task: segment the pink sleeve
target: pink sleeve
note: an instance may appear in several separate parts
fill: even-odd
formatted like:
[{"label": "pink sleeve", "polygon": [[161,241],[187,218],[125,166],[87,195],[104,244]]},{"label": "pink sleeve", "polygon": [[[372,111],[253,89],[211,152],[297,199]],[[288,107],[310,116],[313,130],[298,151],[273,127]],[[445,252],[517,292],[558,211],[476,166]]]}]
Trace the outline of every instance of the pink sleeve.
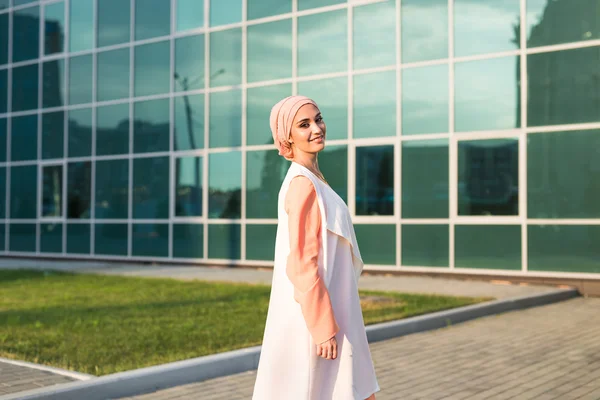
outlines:
[{"label": "pink sleeve", "polygon": [[295,289],[294,298],[301,306],[303,315],[309,331],[316,344],[322,343],[333,337],[339,330],[334,314],[328,291],[318,272],[318,259],[321,241],[321,216],[314,186],[308,178],[298,177],[292,180],[286,196],[285,207],[288,214],[290,242],[290,253],[287,260],[286,272]]}]

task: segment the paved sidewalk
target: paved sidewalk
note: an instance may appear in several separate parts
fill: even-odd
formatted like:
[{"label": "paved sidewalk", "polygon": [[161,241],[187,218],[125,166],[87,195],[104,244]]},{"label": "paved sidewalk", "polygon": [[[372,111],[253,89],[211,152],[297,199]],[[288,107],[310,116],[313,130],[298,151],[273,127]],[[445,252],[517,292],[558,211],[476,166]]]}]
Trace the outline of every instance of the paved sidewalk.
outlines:
[{"label": "paved sidewalk", "polygon": [[11,364],[0,361],[0,396],[23,391],[35,389],[46,386],[71,382],[77,379],[45,371]]}]

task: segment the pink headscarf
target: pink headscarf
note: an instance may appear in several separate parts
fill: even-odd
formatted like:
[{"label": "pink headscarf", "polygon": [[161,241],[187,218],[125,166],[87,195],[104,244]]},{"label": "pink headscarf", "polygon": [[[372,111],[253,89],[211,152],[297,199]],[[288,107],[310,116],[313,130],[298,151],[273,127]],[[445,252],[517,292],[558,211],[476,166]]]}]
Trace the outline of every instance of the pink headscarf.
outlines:
[{"label": "pink headscarf", "polygon": [[270,119],[270,125],[275,145],[280,153],[278,154],[289,160],[293,159],[293,153],[289,139],[290,139],[292,123],[299,109],[306,104],[311,104],[318,108],[315,102],[308,97],[296,95],[285,98],[277,103],[271,110]]}]

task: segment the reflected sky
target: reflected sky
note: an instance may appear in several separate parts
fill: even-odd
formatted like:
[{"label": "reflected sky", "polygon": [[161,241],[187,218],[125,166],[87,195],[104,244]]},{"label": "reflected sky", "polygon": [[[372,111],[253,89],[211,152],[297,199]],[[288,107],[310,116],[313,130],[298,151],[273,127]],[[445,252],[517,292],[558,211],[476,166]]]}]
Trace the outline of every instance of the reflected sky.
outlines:
[{"label": "reflected sky", "polygon": [[396,71],[386,71],[388,72],[354,75],[354,118],[353,137],[358,138],[396,136]]},{"label": "reflected sky", "polygon": [[98,36],[97,41],[99,47],[113,45],[130,41],[130,29],[131,9],[129,0],[98,0]]},{"label": "reflected sky", "polygon": [[157,37],[170,34],[171,10],[170,0],[135,0],[135,40],[142,40]]},{"label": "reflected sky", "polygon": [[353,43],[354,47],[353,52],[354,59],[353,64],[354,69],[362,69],[392,65],[396,64],[396,16],[395,1],[391,0],[369,5],[356,7],[353,11]]},{"label": "reflected sky", "polygon": [[202,27],[204,24],[204,0],[177,0],[176,5],[176,31],[182,31]]},{"label": "reflected sky", "polygon": [[277,102],[286,97],[291,95],[292,91],[291,84],[278,85],[254,88],[249,88],[247,92],[247,145],[256,145],[273,144],[272,134],[270,130],[269,122],[271,109]]},{"label": "reflected sky", "polygon": [[144,45],[136,46],[134,50],[134,96],[146,96],[156,94],[168,93],[170,89],[170,83],[171,79],[170,72],[170,40]]},{"label": "reflected sky", "polygon": [[406,63],[438,59],[448,58],[448,0],[403,0],[401,13],[402,17],[401,25],[402,41],[402,62]]},{"label": "reflected sky", "polygon": [[93,70],[93,55],[85,55],[69,58],[69,104],[75,104],[92,103]]},{"label": "reflected sky", "polygon": [[248,60],[247,73],[249,82],[254,82],[292,77],[292,19],[286,19],[265,24],[253,25],[247,28],[248,34]]},{"label": "reflected sky", "polygon": [[93,8],[94,4],[93,0],[78,0],[70,2],[70,11],[69,47],[69,51],[73,52],[78,51],[87,50],[93,48],[95,35],[93,30],[94,26],[93,20],[94,16],[94,12]]},{"label": "reflected sky", "polygon": [[130,48],[124,48],[111,51],[103,52],[97,54],[97,101],[106,101],[129,97],[130,57]]},{"label": "reflected sky", "polygon": [[327,140],[342,139],[348,138],[348,79],[345,77],[334,78],[308,81],[298,83],[298,93],[313,99],[318,105],[327,127]]},{"label": "reflected sky", "polygon": [[347,70],[347,10],[338,10],[335,11],[306,16],[298,18],[298,74],[302,76],[326,73],[338,72]]},{"label": "reflected sky", "polygon": [[230,24],[240,22],[242,18],[242,0],[211,0],[210,5],[210,26],[214,26]]}]

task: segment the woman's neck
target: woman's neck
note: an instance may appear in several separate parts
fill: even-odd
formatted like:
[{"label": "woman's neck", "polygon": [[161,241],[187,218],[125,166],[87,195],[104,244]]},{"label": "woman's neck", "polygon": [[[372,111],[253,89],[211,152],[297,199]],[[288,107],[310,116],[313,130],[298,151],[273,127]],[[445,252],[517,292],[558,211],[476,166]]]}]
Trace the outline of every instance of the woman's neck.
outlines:
[{"label": "woman's neck", "polygon": [[319,171],[318,161],[316,155],[312,157],[295,157],[293,161],[311,170],[315,171]]}]

